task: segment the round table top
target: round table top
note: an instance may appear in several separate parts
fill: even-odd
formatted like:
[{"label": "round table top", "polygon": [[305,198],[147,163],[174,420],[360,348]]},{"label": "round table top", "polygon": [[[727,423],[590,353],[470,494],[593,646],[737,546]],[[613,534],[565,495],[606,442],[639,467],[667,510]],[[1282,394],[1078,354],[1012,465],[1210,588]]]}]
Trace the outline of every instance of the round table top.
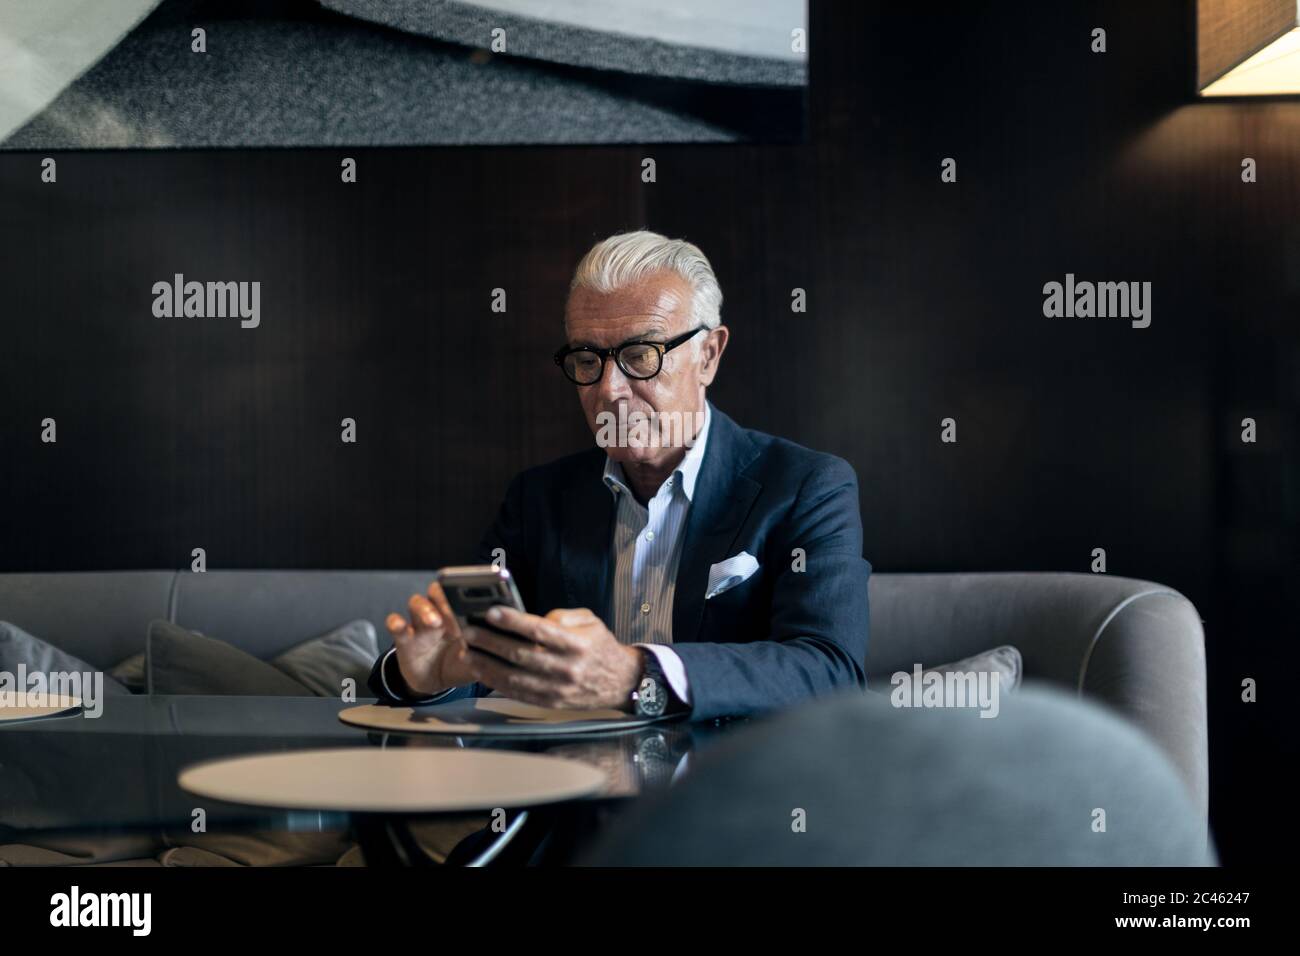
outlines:
[{"label": "round table top", "polygon": [[79,698],[71,696],[25,693],[0,692],[0,721],[15,721],[36,719],[44,717],[75,713],[82,707],[82,702]]},{"label": "round table top", "polygon": [[518,752],[451,749],[384,749],[357,747],[308,750],[239,757],[201,763],[183,770],[178,777],[181,788],[194,794],[233,803],[320,811],[418,813],[455,812],[536,806],[585,796],[601,790],[607,782],[604,773],[589,765],[575,760]]},{"label": "round table top", "polygon": [[548,709],[501,696],[467,699],[422,707],[389,706],[380,704],[355,706],[341,711],[338,718],[344,723],[377,731],[474,736],[512,736],[567,735],[624,730],[648,725],[654,720],[611,709],[592,710]]}]

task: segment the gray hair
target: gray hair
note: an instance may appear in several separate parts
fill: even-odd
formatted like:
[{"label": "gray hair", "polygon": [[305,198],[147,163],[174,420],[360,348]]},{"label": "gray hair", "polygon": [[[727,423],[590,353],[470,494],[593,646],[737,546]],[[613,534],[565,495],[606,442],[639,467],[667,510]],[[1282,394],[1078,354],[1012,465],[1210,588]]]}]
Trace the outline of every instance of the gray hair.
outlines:
[{"label": "gray hair", "polygon": [[709,260],[697,246],[685,240],[668,238],[657,233],[643,230],[610,236],[592,247],[576,267],[569,293],[581,287],[607,295],[657,271],[667,270],[676,273],[689,284],[693,292],[691,305],[694,324],[713,329],[721,324],[722,293]]}]

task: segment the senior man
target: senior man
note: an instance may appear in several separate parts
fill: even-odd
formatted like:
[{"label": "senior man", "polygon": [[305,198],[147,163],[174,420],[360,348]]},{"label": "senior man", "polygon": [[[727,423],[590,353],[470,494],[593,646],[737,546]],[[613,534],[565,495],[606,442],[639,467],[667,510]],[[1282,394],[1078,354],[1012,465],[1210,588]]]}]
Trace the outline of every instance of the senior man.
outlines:
[{"label": "senior man", "polygon": [[641,230],[596,243],[575,270],[565,312],[566,343],[554,356],[559,369],[572,384],[598,446],[517,475],[479,552],[485,564],[503,553],[529,613],[499,607],[490,612],[491,627],[459,627],[437,583],[386,620],[395,646],[378,660],[370,679],[371,690],[389,703],[430,703],[497,692],[522,701],[556,708],[615,708],[646,715],[673,713],[703,719],[775,710],[836,689],[864,686],[870,564],[864,560],[856,475],[845,460],[739,426],[706,400],[730,336],[720,317],[722,294],[711,266],[699,247]]}]

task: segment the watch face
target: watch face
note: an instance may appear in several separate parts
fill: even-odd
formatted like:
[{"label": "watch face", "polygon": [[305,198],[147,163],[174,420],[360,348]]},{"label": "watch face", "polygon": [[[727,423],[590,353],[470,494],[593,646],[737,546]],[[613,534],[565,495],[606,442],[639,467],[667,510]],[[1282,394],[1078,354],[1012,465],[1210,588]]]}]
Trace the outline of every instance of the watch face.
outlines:
[{"label": "watch face", "polygon": [[637,698],[637,709],[640,714],[646,716],[659,716],[663,714],[667,704],[667,695],[665,690],[658,682],[651,678],[644,678],[640,685]]},{"label": "watch face", "polygon": [[653,732],[637,741],[637,756],[643,763],[654,762],[664,763],[671,758],[671,748],[662,733]]},{"label": "watch face", "polygon": [[643,789],[671,783],[677,765],[677,761],[668,742],[662,734],[657,732],[650,732],[647,736],[636,741],[635,748],[634,761],[639,780]]}]

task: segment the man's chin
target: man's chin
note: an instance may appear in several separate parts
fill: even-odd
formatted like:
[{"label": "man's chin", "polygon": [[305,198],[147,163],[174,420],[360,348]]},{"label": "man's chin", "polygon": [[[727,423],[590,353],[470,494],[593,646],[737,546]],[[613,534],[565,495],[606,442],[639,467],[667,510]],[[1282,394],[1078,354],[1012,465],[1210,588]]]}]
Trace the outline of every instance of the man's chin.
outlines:
[{"label": "man's chin", "polygon": [[664,454],[665,449],[661,448],[626,446],[611,446],[604,449],[609,457],[620,464],[637,464],[649,462]]}]

